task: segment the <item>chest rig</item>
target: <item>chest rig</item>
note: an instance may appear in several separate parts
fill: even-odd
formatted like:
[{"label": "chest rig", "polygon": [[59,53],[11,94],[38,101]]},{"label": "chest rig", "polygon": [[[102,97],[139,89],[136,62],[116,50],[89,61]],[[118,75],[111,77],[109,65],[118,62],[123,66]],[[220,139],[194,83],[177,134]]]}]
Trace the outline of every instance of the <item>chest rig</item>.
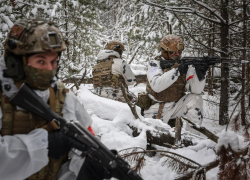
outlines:
[{"label": "chest rig", "polygon": [[[27,111],[17,110],[16,106],[9,102],[9,98],[1,93],[1,108],[3,116],[2,119],[2,128],[0,132],[2,136],[7,135],[23,134],[27,134],[33,130],[37,128],[43,128],[48,129],[48,122],[40,117]],[[62,165],[65,161],[67,157],[63,157],[59,159],[54,159],[49,157],[49,163],[39,171],[26,179],[27,180],[56,180],[57,173],[58,173]],[[50,96],[49,101],[50,106],[58,115],[62,116],[62,110],[65,99],[66,93],[69,89],[65,89],[63,83],[57,83],[57,89],[53,90],[51,87],[49,88],[50,92]]]},{"label": "chest rig", "polygon": [[[171,86],[164,90],[158,93],[154,91],[153,90],[150,85],[147,79],[147,85],[146,89],[148,93],[149,94],[150,94],[157,100],[163,102],[173,102],[177,101],[182,98],[185,94],[185,90],[186,78],[185,80],[186,74],[179,76],[177,80]],[[163,71],[164,73],[172,69],[173,68],[165,68],[167,69],[163,69]],[[156,60],[160,60],[160,56],[159,58],[156,58]]]},{"label": "chest rig", "polygon": [[120,87],[120,83],[121,83],[125,86],[127,86],[124,79],[121,75],[116,75],[112,74],[112,69],[113,59],[117,57],[113,56],[110,56],[108,59],[102,60],[98,60],[97,63],[98,64],[93,67],[92,76],[93,74],[93,82],[94,88],[101,87],[111,87],[114,89],[119,89]]}]

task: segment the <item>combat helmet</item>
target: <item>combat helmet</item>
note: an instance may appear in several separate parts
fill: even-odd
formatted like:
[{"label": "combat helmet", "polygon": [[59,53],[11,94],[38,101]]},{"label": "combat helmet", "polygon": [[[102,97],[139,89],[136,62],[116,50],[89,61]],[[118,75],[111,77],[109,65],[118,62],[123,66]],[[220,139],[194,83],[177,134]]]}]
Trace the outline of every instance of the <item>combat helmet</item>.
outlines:
[{"label": "combat helmet", "polygon": [[158,48],[159,52],[160,51],[164,50],[164,52],[167,51],[167,54],[170,60],[170,54],[173,52],[182,52],[184,49],[184,45],[183,41],[179,36],[173,35],[171,34],[166,36],[161,39],[160,44]]},{"label": "combat helmet", "polygon": [[[52,74],[51,71],[49,76],[46,76],[46,70],[35,70],[28,66],[27,57],[33,54],[39,53],[56,52],[60,53],[66,49],[66,45],[62,35],[60,31],[54,23],[49,21],[38,19],[21,19],[16,21],[10,31],[6,40],[4,44],[5,54],[5,61],[7,69],[3,72],[5,77],[10,77],[14,79],[14,81],[23,81],[33,88],[42,90],[47,89],[50,85],[54,75],[56,74],[57,69],[53,70]],[[40,80],[46,78],[46,80]]]},{"label": "combat helmet", "polygon": [[124,45],[120,42],[118,41],[110,41],[110,42],[106,44],[105,49],[109,50],[113,50],[119,53],[121,57],[124,50],[125,51]]},{"label": "combat helmet", "polygon": [[173,35],[168,35],[164,37],[163,37],[160,42],[160,44],[158,48],[159,52],[161,49],[162,48],[167,51],[174,51],[172,52],[179,51],[183,51],[184,49],[184,45],[183,41],[179,36]]}]

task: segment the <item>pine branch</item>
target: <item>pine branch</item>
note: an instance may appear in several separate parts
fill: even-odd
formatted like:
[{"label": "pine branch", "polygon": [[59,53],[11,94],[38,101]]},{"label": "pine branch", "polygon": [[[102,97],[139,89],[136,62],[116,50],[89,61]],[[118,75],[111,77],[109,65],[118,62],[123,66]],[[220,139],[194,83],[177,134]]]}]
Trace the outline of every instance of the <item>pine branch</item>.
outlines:
[{"label": "pine branch", "polygon": [[[136,148],[131,148],[125,149],[121,151],[119,151],[120,156],[125,160],[126,160],[132,164],[136,164],[131,168],[140,174],[140,170],[142,169],[145,164],[145,159],[146,151],[143,149],[139,147],[134,147]],[[143,151],[140,151],[138,154],[138,150],[141,150]]]},{"label": "pine branch", "polygon": [[239,125],[240,117],[240,113],[238,113],[232,120],[232,126],[231,126],[233,131],[238,132],[240,128],[240,123]]},{"label": "pine branch", "polygon": [[[195,169],[200,166],[196,166],[189,162],[185,159],[183,159],[177,156],[173,156],[166,154],[163,155],[167,157],[169,158],[163,162],[162,163],[163,167],[166,164],[168,164],[168,167],[172,168],[172,170],[176,171],[178,173],[183,173],[187,171],[189,169]],[[162,155],[164,154],[160,154]]]},{"label": "pine branch", "polygon": [[[231,118],[232,120],[232,117],[237,107],[241,101],[244,96],[245,98],[245,95],[250,91],[245,91],[244,94],[243,92],[241,97],[236,104],[233,110],[229,119],[227,123],[226,129],[227,131]],[[249,84],[247,87],[250,88]]]},{"label": "pine branch", "polygon": [[188,172],[176,178],[175,180],[186,180],[192,178],[193,176],[198,177],[195,179],[205,179],[205,175],[204,173],[218,166],[219,162],[219,160],[217,159],[203,166],[196,162],[192,160],[173,152],[161,150],[144,150],[143,148],[137,147],[133,147],[135,148],[130,148],[119,151],[119,155],[125,160],[126,160],[130,163],[138,163],[133,167],[138,173],[145,164],[145,160],[144,158],[146,154],[152,152],[157,153],[157,151],[161,155],[170,159],[172,160],[167,160],[161,163],[163,167],[166,164],[174,170],[174,171],[179,172],[185,172],[189,169],[195,169],[193,170]]},{"label": "pine branch", "polygon": [[[170,157],[168,158],[177,159],[175,160],[179,159],[183,162],[186,162],[184,163],[188,162],[188,164],[195,164],[193,165],[189,165],[192,166],[196,166],[194,165],[198,166],[202,166],[200,164],[190,159],[179,154],[168,151],[163,151],[165,152],[161,153],[161,155],[166,156]],[[172,156],[168,155],[169,154],[173,155]],[[168,153],[168,154],[164,154],[167,153]]]},{"label": "pine branch", "polygon": [[249,149],[248,147],[240,151],[236,152],[233,150],[232,149],[230,145],[226,148],[224,146],[216,153],[218,154],[220,163],[219,168],[218,179],[221,180],[231,180],[240,179],[244,180],[247,179],[250,160],[249,155]]},{"label": "pine branch", "polygon": [[208,171],[218,166],[219,164],[219,160],[217,159],[207,164],[196,170],[194,170],[190,172],[188,172],[174,179],[177,180],[187,180],[192,178],[194,174],[198,175],[198,174],[207,172]]}]

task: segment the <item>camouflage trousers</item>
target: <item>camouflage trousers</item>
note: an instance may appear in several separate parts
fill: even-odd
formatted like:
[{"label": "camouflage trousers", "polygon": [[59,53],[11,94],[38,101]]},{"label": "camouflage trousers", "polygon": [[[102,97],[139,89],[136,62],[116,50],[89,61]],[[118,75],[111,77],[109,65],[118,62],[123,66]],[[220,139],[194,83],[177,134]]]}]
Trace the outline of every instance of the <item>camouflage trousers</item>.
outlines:
[{"label": "camouflage trousers", "polygon": [[[163,122],[168,123],[169,120],[174,118],[183,116],[190,120],[199,126],[202,125],[203,115],[203,100],[201,96],[200,95],[192,94],[188,94],[184,96],[178,101],[176,102],[169,102],[165,104],[163,110],[161,120],[162,118]],[[155,118],[158,113],[159,105],[159,103],[155,103],[157,104],[152,105],[149,109],[144,111],[144,114],[146,118]]]}]

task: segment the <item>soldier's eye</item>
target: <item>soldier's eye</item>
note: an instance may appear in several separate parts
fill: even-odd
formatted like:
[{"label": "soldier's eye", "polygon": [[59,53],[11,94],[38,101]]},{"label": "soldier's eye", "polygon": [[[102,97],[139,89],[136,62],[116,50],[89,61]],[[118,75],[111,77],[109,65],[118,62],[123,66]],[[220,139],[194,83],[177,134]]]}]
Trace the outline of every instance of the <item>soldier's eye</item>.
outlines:
[{"label": "soldier's eye", "polygon": [[58,60],[54,60],[50,62],[53,64],[57,64]]},{"label": "soldier's eye", "polygon": [[175,52],[169,51],[170,54],[173,54]]},{"label": "soldier's eye", "polygon": [[43,64],[45,62],[43,60],[39,60],[38,62],[39,64]]}]

